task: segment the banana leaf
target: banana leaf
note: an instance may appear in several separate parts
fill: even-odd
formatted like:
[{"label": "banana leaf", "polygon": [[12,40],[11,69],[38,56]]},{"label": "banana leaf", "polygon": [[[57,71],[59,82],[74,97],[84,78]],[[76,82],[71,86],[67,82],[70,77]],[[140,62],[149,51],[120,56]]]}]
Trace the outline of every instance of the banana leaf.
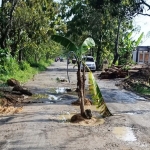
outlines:
[{"label": "banana leaf", "polygon": [[57,35],[52,35],[51,38],[52,40],[60,44],[66,48],[70,51],[72,51],[77,52],[77,51],[79,48],[71,41],[65,37]]},{"label": "banana leaf", "polygon": [[135,43],[135,44],[137,47],[140,43],[144,35],[144,32],[142,32]]},{"label": "banana leaf", "polygon": [[92,72],[90,71],[88,76],[89,78],[89,90],[95,105],[97,105],[97,108],[99,108],[100,114],[104,117],[112,116],[112,115],[108,108],[107,107],[105,102],[103,98],[100,90],[98,84],[97,84]]},{"label": "banana leaf", "polygon": [[87,52],[90,48],[95,46],[95,43],[93,39],[91,38],[86,38],[82,45],[81,44],[80,52],[81,50],[81,54],[83,54]]}]

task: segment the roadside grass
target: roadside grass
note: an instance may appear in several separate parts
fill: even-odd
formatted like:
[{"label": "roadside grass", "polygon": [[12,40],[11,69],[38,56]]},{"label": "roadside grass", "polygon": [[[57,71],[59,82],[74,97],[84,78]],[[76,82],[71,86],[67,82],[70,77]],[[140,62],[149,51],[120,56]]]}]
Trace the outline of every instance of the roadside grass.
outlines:
[{"label": "roadside grass", "polygon": [[134,91],[140,94],[145,95],[150,95],[150,87],[149,86],[145,86],[142,84],[135,84],[133,88]]},{"label": "roadside grass", "polygon": [[0,86],[4,84],[8,79],[13,78],[19,81],[20,83],[24,83],[33,78],[34,75],[37,74],[42,71],[46,70],[46,67],[52,64],[53,61],[51,60],[46,61],[48,62],[43,62],[43,61],[36,63],[30,63],[30,64],[26,62],[22,62],[19,64],[14,64],[17,65],[12,67],[14,68],[8,68],[4,73],[0,74]]}]

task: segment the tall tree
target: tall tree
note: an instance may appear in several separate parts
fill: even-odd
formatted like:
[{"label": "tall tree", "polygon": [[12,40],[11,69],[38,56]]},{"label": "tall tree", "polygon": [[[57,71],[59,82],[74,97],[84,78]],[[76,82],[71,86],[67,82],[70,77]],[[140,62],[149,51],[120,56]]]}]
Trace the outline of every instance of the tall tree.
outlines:
[{"label": "tall tree", "polygon": [[7,0],[2,0],[2,3],[0,9],[0,46],[3,50],[6,46],[6,42],[8,38],[9,34],[10,31],[13,23],[13,15],[17,5],[18,1],[19,0],[11,0],[5,1]]},{"label": "tall tree", "polygon": [[[28,61],[29,57],[27,57],[33,55],[35,56],[31,59],[35,58],[35,61],[38,61],[42,55],[44,59],[52,48],[51,43],[53,45],[50,41],[50,35],[55,33],[59,31],[60,32],[65,32],[65,25],[59,16],[59,4],[55,2],[52,0],[19,0],[20,1],[11,0],[9,1],[3,1],[0,10],[1,15],[0,16],[1,21],[0,22],[0,47],[3,49],[7,48],[10,49],[11,55],[16,58],[20,61],[23,59]],[[43,47],[44,43],[46,45],[48,45]],[[46,52],[44,51],[48,51],[48,53]]]}]

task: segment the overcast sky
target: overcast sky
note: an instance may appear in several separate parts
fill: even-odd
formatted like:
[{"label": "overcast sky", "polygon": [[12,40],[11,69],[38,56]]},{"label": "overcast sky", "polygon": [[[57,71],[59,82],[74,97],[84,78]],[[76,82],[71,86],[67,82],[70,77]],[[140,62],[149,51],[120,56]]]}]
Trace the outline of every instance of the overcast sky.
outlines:
[{"label": "overcast sky", "polygon": [[[137,25],[141,26],[141,31],[140,32],[136,37],[138,38],[141,33],[144,32],[145,39],[144,37],[143,39],[143,43],[139,44],[142,46],[150,46],[150,37],[148,38],[146,38],[147,33],[150,31],[150,16],[137,15],[139,16],[135,17],[134,21],[134,25],[137,26]],[[150,14],[150,9],[148,12],[145,8],[145,13],[146,13]],[[150,0],[146,0],[147,3],[150,4]]]}]

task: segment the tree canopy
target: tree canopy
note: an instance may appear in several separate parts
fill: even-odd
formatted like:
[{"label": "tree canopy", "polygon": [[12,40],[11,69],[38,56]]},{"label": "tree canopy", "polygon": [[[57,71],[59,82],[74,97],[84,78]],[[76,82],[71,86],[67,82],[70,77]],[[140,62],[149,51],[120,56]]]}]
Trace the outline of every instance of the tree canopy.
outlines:
[{"label": "tree canopy", "polygon": [[91,48],[90,54],[96,58],[98,69],[101,65],[103,59],[109,59],[114,60],[113,63],[119,60],[119,57],[121,57],[120,48],[122,46],[122,42],[126,35],[126,32],[135,30],[132,24],[132,20],[135,15],[141,14],[146,15],[144,12],[144,8],[149,9],[150,7],[146,0],[82,0],[84,1],[76,0],[63,0],[59,2],[51,0],[6,0],[8,1],[2,0],[2,4],[0,8],[0,45],[1,51],[7,51],[16,61],[20,61],[37,62],[41,60],[45,60],[62,54],[64,54],[68,51],[61,46],[50,39],[53,34],[64,36],[74,41],[76,45],[81,45],[81,41],[84,41],[86,38],[91,37],[93,38],[96,44],[96,48]]}]

